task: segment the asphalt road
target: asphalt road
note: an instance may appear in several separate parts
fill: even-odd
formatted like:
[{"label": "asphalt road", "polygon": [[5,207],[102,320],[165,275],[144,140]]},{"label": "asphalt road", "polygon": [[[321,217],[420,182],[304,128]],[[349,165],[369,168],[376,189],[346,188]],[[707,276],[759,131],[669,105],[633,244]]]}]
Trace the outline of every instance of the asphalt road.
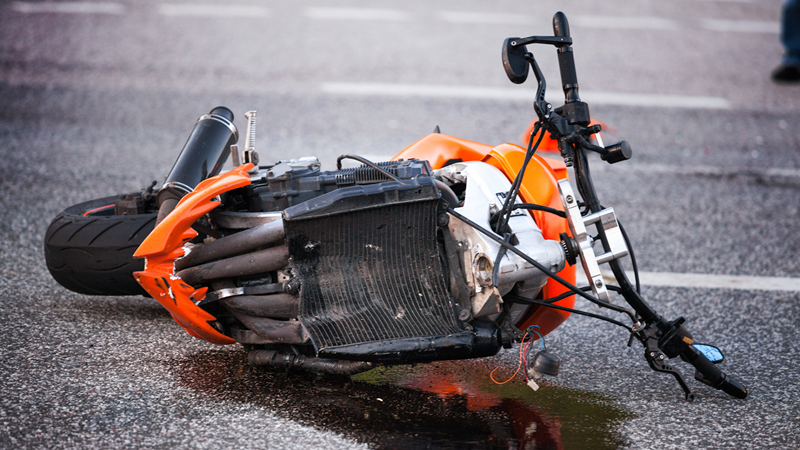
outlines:
[{"label": "asphalt road", "polygon": [[[794,448],[799,438],[800,289],[770,290],[770,277],[800,278],[800,240],[796,231],[800,202],[800,86],[775,85],[768,76],[782,55],[777,33],[780,1],[620,1],[520,2],[390,1],[380,2],[246,2],[220,9],[149,2],[105,3],[46,3],[0,2],[0,352],[0,448],[584,448]],[[580,86],[593,114],[614,132],[605,140],[626,139],[634,146],[634,159],[618,166],[595,165],[595,177],[604,205],[614,206],[632,238],[641,270],[654,273],[756,276],[764,289],[644,286],[645,297],[666,317],[685,316],[696,339],[719,345],[726,354],[724,369],[748,385],[751,395],[742,402],[689,379],[698,399],[688,404],[672,377],[652,372],[622,329],[574,316],[547,338],[548,347],[562,358],[562,372],[535,393],[519,380],[497,387],[487,378],[492,367],[508,377],[518,362],[514,350],[486,360],[442,363],[370,372],[351,380],[252,369],[239,346],[221,348],[190,337],[150,298],[85,297],[63,289],[47,274],[41,244],[48,222],[65,207],[86,200],[140,189],[165,175],[198,117],[219,104],[235,110],[240,129],[244,110],[259,110],[258,144],[262,161],[316,155],[328,169],[342,152],[387,158],[440,125],[443,133],[487,143],[518,142],[532,115],[533,85],[513,86],[502,73],[499,52],[504,37],[551,34],[550,17],[560,8],[570,17]],[[559,84],[554,50],[534,47],[556,102]]]}]

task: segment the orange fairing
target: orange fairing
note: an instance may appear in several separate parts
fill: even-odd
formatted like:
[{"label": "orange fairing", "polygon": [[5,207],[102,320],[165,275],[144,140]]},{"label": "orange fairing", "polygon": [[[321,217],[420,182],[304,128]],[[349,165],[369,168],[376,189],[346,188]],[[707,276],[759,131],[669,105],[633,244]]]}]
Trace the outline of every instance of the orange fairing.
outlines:
[{"label": "orange fairing", "polygon": [[[509,180],[513,180],[524,160],[525,149],[512,144],[503,144],[493,148],[487,145],[436,133],[424,137],[396,155],[394,159],[402,158],[406,159],[413,158],[428,160],[434,168],[441,168],[447,160],[482,161],[499,168]],[[567,171],[563,162],[535,155],[525,172],[519,195],[523,201],[551,207],[563,211],[556,180],[567,178]],[[539,325],[542,335],[549,333],[569,317],[569,313],[545,307],[533,307],[517,324],[519,328],[523,329],[530,325]],[[533,218],[542,231],[545,239],[559,240],[559,234],[563,232],[570,233],[566,219],[548,213],[531,211]],[[561,294],[569,290],[551,278],[542,290],[543,298],[550,298]],[[575,266],[568,266],[558,274],[570,283],[575,284]],[[555,304],[568,307],[574,306],[574,295]]]},{"label": "orange fairing", "polygon": [[173,211],[161,222],[155,228],[134,253],[134,257],[146,259],[145,270],[134,273],[135,278],[147,292],[171,313],[176,322],[184,327],[189,334],[216,344],[232,344],[236,341],[220,333],[210,325],[217,318],[195,305],[205,297],[207,288],[196,289],[188,285],[175,275],[174,262],[185,254],[184,244],[198,235],[191,227],[195,221],[218,206],[220,202],[212,202],[211,199],[225,192],[251,184],[247,172],[253,165],[247,164],[209,179],[202,182],[189,194],[182,198]]}]

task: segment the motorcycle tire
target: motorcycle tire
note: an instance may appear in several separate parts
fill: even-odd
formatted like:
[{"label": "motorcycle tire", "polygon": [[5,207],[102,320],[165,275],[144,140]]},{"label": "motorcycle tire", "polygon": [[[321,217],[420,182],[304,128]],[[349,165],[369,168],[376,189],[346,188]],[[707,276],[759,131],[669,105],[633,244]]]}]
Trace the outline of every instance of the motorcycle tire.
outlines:
[{"label": "motorcycle tire", "polygon": [[68,208],[56,216],[49,226],[45,236],[45,257],[47,266],[54,279],[65,288],[81,294],[118,296],[123,295],[148,295],[132,276],[134,272],[144,270],[144,260],[133,258],[134,252],[153,229],[157,213],[126,215],[114,215],[114,204],[119,196],[113,196],[81,203]]}]

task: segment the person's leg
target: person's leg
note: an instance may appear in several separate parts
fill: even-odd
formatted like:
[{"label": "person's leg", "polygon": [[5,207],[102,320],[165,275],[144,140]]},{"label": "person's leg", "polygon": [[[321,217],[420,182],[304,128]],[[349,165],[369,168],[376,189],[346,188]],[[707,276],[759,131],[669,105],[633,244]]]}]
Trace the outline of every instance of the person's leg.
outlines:
[{"label": "person's leg", "polygon": [[800,82],[800,0],[787,0],[784,5],[782,13],[781,24],[781,34],[780,36],[785,52],[780,65],[772,74],[772,80],[786,82]]},{"label": "person's leg", "polygon": [[800,66],[800,0],[787,0],[784,5],[781,26],[781,40],[786,52],[783,59],[783,65],[791,65]]}]

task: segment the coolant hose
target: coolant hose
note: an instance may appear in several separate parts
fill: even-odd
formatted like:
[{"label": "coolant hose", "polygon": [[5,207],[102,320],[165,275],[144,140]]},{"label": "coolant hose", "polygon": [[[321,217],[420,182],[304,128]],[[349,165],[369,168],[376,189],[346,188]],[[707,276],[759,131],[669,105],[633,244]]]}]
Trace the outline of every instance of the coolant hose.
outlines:
[{"label": "coolant hose", "polygon": [[439,190],[443,199],[448,203],[450,208],[456,208],[462,206],[455,194],[449,186],[440,180],[434,179],[434,184]]}]

